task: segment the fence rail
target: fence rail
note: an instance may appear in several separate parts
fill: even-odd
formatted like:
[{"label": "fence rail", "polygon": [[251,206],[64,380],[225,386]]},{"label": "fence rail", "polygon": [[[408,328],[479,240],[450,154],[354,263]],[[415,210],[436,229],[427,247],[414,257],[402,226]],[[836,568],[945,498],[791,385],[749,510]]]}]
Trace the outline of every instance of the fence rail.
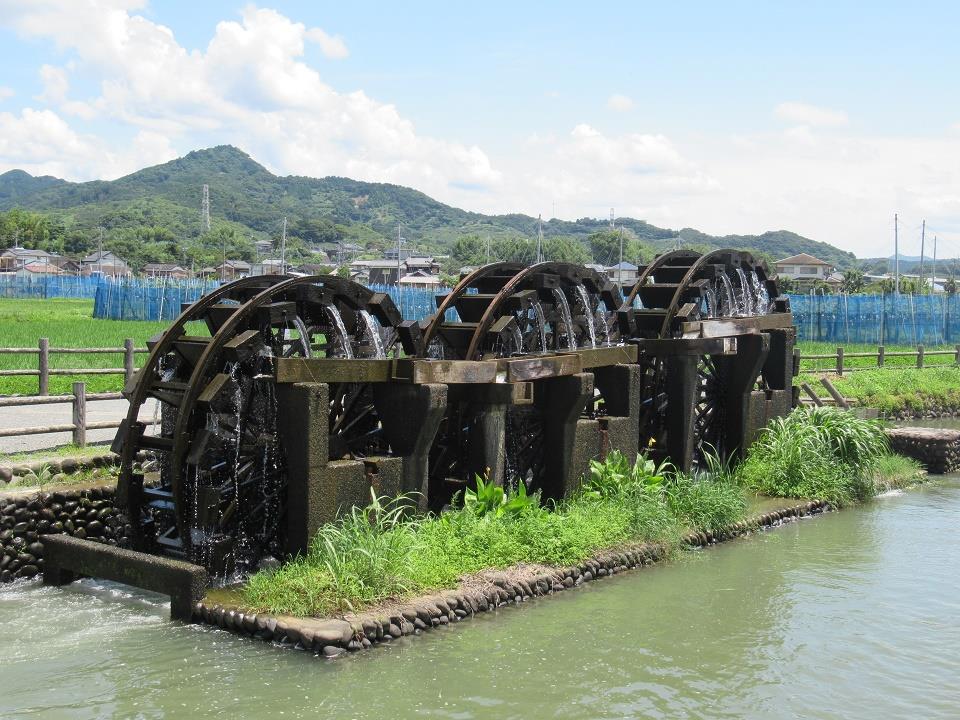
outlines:
[{"label": "fence rail", "polygon": [[72,443],[79,447],[85,447],[87,443],[86,436],[88,430],[113,429],[120,427],[120,421],[87,421],[87,402],[123,399],[122,393],[86,393],[86,384],[81,381],[73,383],[71,395],[11,397],[0,398],[0,407],[31,406],[55,404],[72,404],[72,421],[68,423],[42,426],[29,426],[17,428],[0,428],[0,438],[68,432],[72,433]]},{"label": "fence rail", "polygon": [[[49,395],[49,377],[56,376],[124,375],[124,382],[128,382],[136,370],[135,355],[148,353],[147,348],[137,348],[133,339],[125,338],[123,347],[95,348],[78,348],[68,347],[64,348],[50,347],[48,338],[39,338],[38,348],[18,348],[6,347],[0,348],[0,355],[38,355],[37,369],[0,369],[0,377],[38,376],[38,395],[45,396]],[[50,368],[50,359],[51,355],[84,355],[87,354],[123,354],[123,367],[109,368]]]},{"label": "fence rail", "polygon": [[[828,371],[832,369],[836,374],[842,376],[845,372],[870,369],[864,366],[850,366],[845,363],[850,359],[874,359],[877,367],[885,367],[887,358],[913,358],[915,367],[920,368],[932,366],[945,366],[949,363],[926,363],[927,357],[952,356],[953,362],[949,365],[960,365],[960,345],[956,345],[954,349],[942,350],[926,350],[923,345],[918,345],[916,350],[904,351],[886,351],[883,345],[877,347],[877,352],[846,352],[842,346],[836,348],[836,352],[827,354],[804,354],[797,352],[799,373],[815,373]],[[799,364],[805,361],[824,361],[831,361],[832,368],[804,368]]]}]

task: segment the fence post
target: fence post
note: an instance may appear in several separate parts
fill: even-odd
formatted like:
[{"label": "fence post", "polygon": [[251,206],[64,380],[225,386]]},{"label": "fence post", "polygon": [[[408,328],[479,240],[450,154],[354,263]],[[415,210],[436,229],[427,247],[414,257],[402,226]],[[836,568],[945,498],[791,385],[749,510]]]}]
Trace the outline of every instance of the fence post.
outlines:
[{"label": "fence post", "polygon": [[86,447],[86,413],[85,382],[74,382],[72,387],[73,395],[73,407],[72,418],[74,427],[73,432],[73,445],[80,447]]},{"label": "fence post", "polygon": [[955,364],[956,364],[960,365],[960,345],[956,345],[955,348]]},{"label": "fence post", "polygon": [[917,360],[916,364],[917,368],[923,368],[924,364],[924,349],[923,345],[918,345],[917,350]]},{"label": "fence post", "polygon": [[885,360],[885,347],[881,344],[878,348],[878,353],[877,357],[878,367],[883,367]]},{"label": "fence post", "polygon": [[130,338],[124,339],[124,368],[125,384],[129,383],[134,373],[134,340]]},{"label": "fence post", "polygon": [[38,369],[39,373],[38,388],[38,394],[42,396],[48,395],[49,372],[49,342],[48,338],[39,338]]},{"label": "fence post", "polygon": [[844,347],[838,347],[836,357],[836,374],[842,376],[844,367]]}]

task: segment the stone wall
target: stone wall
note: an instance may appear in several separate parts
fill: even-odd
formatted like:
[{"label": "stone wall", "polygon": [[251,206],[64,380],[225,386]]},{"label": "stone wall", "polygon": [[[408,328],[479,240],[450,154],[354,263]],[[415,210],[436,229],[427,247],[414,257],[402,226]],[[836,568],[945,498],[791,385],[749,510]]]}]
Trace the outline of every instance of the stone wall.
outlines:
[{"label": "stone wall", "polygon": [[886,431],[893,452],[915,459],[925,467],[929,473],[938,474],[950,473],[960,469],[960,431],[955,430],[913,427],[891,428]]},{"label": "stone wall", "polygon": [[9,582],[16,579],[32,577],[40,574],[43,568],[43,535],[63,533],[78,538],[115,545],[124,545],[131,529],[114,505],[114,487],[101,485],[87,488],[59,488],[49,491],[25,489],[17,492],[7,491],[0,495],[0,582]]}]

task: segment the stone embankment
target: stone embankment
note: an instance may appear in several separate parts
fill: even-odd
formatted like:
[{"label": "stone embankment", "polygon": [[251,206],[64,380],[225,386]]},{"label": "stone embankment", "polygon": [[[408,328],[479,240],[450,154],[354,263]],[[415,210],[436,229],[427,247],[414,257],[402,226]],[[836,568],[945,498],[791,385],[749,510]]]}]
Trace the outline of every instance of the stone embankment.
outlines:
[{"label": "stone embankment", "polygon": [[[593,581],[652,564],[666,557],[667,547],[655,544],[642,544],[604,552],[578,565],[565,568],[527,567],[522,566],[497,572],[488,571],[466,578],[459,588],[334,619],[302,618],[246,612],[241,608],[201,601],[194,607],[194,621],[213,625],[240,635],[310,651],[325,657],[332,657],[386,643],[468,619],[476,614],[518,604],[536,597],[549,595]],[[689,534],[683,541],[690,546],[703,547],[755,531],[776,526],[830,509],[824,501],[812,501],[777,510],[739,522],[720,532]]]},{"label": "stone embankment", "polygon": [[887,429],[891,450],[897,453],[914,459],[921,463],[930,474],[942,474],[954,472],[960,469],[960,430],[912,427],[899,427]]},{"label": "stone embankment", "polygon": [[38,474],[46,472],[55,477],[62,474],[64,478],[58,478],[54,482],[65,480],[65,476],[81,471],[118,465],[120,461],[119,456],[111,452],[106,452],[100,454],[47,459],[24,462],[8,465],[0,465],[0,487],[19,477]]},{"label": "stone embankment", "polygon": [[114,504],[113,482],[84,488],[64,488],[46,492],[38,489],[10,490],[0,493],[0,583],[39,575],[43,568],[43,536],[47,534],[64,534],[83,539],[115,545],[124,545],[131,530],[124,517]]}]

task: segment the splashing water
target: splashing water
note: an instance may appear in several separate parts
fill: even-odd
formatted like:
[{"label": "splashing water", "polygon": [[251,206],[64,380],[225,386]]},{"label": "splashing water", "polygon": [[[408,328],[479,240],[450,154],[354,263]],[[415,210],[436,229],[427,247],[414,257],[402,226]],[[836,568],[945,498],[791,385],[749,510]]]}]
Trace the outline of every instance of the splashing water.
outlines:
[{"label": "splashing water", "polygon": [[577,285],[576,288],[578,297],[584,310],[584,315],[586,319],[587,323],[590,342],[590,348],[597,348],[597,339],[593,312],[590,306],[589,298],[584,285]]},{"label": "splashing water", "polygon": [[376,320],[364,309],[360,309],[359,314],[363,321],[368,338],[375,350],[375,358],[380,359],[386,358],[385,349],[377,327]]},{"label": "splashing water", "polygon": [[303,348],[304,353],[304,357],[312,357],[312,348],[310,342],[310,335],[306,326],[301,317],[298,315],[294,317],[293,323],[300,337],[300,342]]},{"label": "splashing water", "polygon": [[515,347],[514,353],[522,353],[524,350],[522,333],[518,325],[514,323],[510,325]]},{"label": "splashing water", "polygon": [[720,316],[719,309],[717,306],[717,296],[713,289],[708,288],[705,293],[707,304],[707,318],[715,318]]},{"label": "splashing water", "polygon": [[752,293],[748,283],[746,274],[742,268],[738,267],[736,271],[740,285],[740,295],[739,312],[744,316],[749,316],[753,315],[752,300]]},{"label": "splashing water", "polygon": [[735,314],[735,304],[733,288],[729,277],[725,272],[721,272],[720,276],[723,292],[723,296],[721,299],[720,307],[722,316],[731,316]]},{"label": "splashing water", "polygon": [[339,335],[344,354],[347,359],[351,359],[354,357],[350,339],[341,316],[338,309],[335,305],[328,305],[326,308],[332,319]]},{"label": "splashing water", "polygon": [[561,288],[553,288],[553,294],[559,308],[561,317],[564,323],[568,349],[573,350],[576,344],[573,333],[572,321],[572,317],[568,300],[563,292]]},{"label": "splashing water", "polygon": [[770,300],[769,293],[766,287],[766,283],[761,281],[755,269],[751,274],[754,291],[754,302],[755,312],[759,314],[761,313],[765,314],[769,312],[770,306]]},{"label": "splashing water", "polygon": [[531,303],[531,305],[537,322],[541,352],[547,352],[546,337],[546,323],[543,309],[538,299]]},{"label": "splashing water", "polygon": [[430,359],[436,359],[441,360],[445,358],[444,343],[438,338],[433,338],[429,344],[427,354]]}]

